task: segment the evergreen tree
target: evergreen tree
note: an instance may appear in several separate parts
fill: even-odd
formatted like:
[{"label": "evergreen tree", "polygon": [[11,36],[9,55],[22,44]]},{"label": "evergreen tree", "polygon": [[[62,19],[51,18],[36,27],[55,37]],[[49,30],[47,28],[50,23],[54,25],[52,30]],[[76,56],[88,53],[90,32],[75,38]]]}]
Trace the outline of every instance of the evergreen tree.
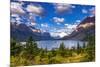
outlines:
[{"label": "evergreen tree", "polygon": [[81,51],[81,47],[78,41],[77,46],[77,53],[78,55]]},{"label": "evergreen tree", "polygon": [[33,39],[31,35],[26,43],[26,46],[25,51],[27,55],[27,57],[29,57],[33,58],[37,55],[39,50],[37,46],[37,44]]},{"label": "evergreen tree", "polygon": [[77,45],[77,49],[80,49],[80,45],[78,41]]},{"label": "evergreen tree", "polygon": [[53,47],[51,51],[53,56],[56,56],[56,51]]},{"label": "evergreen tree", "polygon": [[86,45],[84,41],[83,46],[83,48],[86,48]]},{"label": "evergreen tree", "polygon": [[60,54],[60,55],[64,57],[65,55],[65,46],[63,42],[60,44],[59,50]]},{"label": "evergreen tree", "polygon": [[95,60],[95,36],[89,36],[88,42],[87,46],[86,51],[88,54],[88,61],[92,61]]},{"label": "evergreen tree", "polygon": [[45,48],[45,53],[47,53],[48,52],[47,45]]},{"label": "evergreen tree", "polygon": [[21,43],[18,43],[15,39],[11,38],[11,43],[10,41],[11,46],[10,51],[11,49],[11,55],[16,56],[14,55],[19,55],[20,51],[21,53],[22,47],[20,44]]},{"label": "evergreen tree", "polygon": [[13,39],[12,38],[10,42],[11,46],[10,44],[11,48],[10,49],[11,51],[11,55],[15,55],[16,53],[16,41]]},{"label": "evergreen tree", "polygon": [[64,49],[65,51],[65,46],[63,42],[60,44],[59,50],[63,51]]}]

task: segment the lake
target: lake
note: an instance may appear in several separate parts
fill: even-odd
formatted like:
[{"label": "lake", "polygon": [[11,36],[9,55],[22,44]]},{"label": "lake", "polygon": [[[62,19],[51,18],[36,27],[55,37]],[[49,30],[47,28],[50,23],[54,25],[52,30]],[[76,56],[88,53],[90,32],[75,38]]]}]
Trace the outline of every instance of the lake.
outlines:
[{"label": "lake", "polygon": [[[53,48],[59,48],[60,44],[63,42],[65,46],[65,47],[70,49],[72,47],[77,47],[78,42],[80,46],[83,46],[84,42],[86,46],[87,44],[87,42],[83,41],[71,40],[46,40],[44,41],[36,41],[38,45],[39,48],[44,48],[42,49],[48,48],[46,49],[51,50]],[[21,42],[24,44],[25,44],[25,42]]]},{"label": "lake", "polygon": [[83,46],[84,42],[86,46],[87,42],[83,41],[79,41],[71,40],[48,40],[46,41],[37,41],[38,47],[41,48],[41,47],[44,48],[48,48],[46,49],[51,50],[53,48],[59,48],[60,44],[63,42],[66,48],[77,47],[78,42],[80,46]]}]

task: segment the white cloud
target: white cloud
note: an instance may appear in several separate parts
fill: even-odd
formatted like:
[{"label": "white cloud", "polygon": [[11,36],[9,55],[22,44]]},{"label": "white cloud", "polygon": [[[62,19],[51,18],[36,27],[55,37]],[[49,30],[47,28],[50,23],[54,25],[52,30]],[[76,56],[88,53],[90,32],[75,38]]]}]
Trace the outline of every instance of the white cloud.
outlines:
[{"label": "white cloud", "polygon": [[65,27],[57,29],[52,29],[51,33],[50,31],[51,36],[56,37],[60,37],[61,38],[70,34],[76,29],[77,24],[67,24],[66,22]]},{"label": "white cloud", "polygon": [[95,12],[95,7],[91,7],[93,8],[89,9],[90,12]]},{"label": "white cloud", "polygon": [[92,17],[95,15],[95,7],[91,7],[89,10],[83,9],[82,8],[82,13],[87,14],[87,13],[91,15],[89,16]]},{"label": "white cloud", "polygon": [[82,21],[80,20],[76,20],[77,23],[80,23]]},{"label": "white cloud", "polygon": [[56,29],[56,32],[55,30],[51,32],[50,33],[51,36],[54,37],[60,37],[61,38],[70,34],[73,30],[74,29],[64,28],[59,28],[61,29]]},{"label": "white cloud", "polygon": [[13,18],[11,18],[10,22],[15,22],[17,21]]},{"label": "white cloud", "polygon": [[70,9],[74,8],[76,7],[70,4],[64,4],[66,3],[59,4],[57,3],[53,5],[56,7],[54,7],[56,10],[56,12],[62,12],[72,10]]},{"label": "white cloud", "polygon": [[88,10],[84,9],[82,9],[82,13],[87,14],[88,12]]},{"label": "white cloud", "polygon": [[95,14],[95,7],[91,7],[93,8],[89,9],[90,15],[91,13],[90,17],[93,17]]},{"label": "white cloud", "polygon": [[11,14],[11,17],[19,17],[19,15],[17,14]]},{"label": "white cloud", "polygon": [[18,21],[22,19],[20,17],[16,17],[16,21]]},{"label": "white cloud", "polygon": [[41,27],[49,27],[48,24],[41,24]]},{"label": "white cloud", "polygon": [[66,27],[70,29],[75,29],[77,25],[78,24],[65,24],[65,28]]},{"label": "white cloud", "polygon": [[40,5],[36,6],[36,5],[31,4],[27,6],[26,10],[29,12],[39,15],[43,14],[43,9]]},{"label": "white cloud", "polygon": [[56,27],[56,29],[52,29],[52,31],[50,33],[52,37],[58,37],[63,38],[61,37],[67,36],[73,32],[76,28],[77,24],[67,24],[66,22],[65,27],[57,29]]},{"label": "white cloud", "polygon": [[11,14],[11,20],[9,21],[14,22],[18,22],[19,23],[21,19],[19,15],[17,14]]},{"label": "white cloud", "polygon": [[65,22],[64,21],[65,19],[64,18],[54,17],[53,16],[53,21],[59,23]]},{"label": "white cloud", "polygon": [[36,15],[32,14],[34,13],[29,13],[29,18],[30,22],[34,22],[36,19]]},{"label": "white cloud", "polygon": [[60,25],[62,23],[57,23],[57,25]]},{"label": "white cloud", "polygon": [[18,23],[16,24],[19,24],[24,23],[19,20],[15,21]]},{"label": "white cloud", "polygon": [[59,35],[61,38],[67,35],[67,33],[63,32],[62,31]]},{"label": "white cloud", "polygon": [[63,25],[68,26],[70,24],[65,24]]},{"label": "white cloud", "polygon": [[11,13],[14,14],[24,14],[25,12],[23,9],[22,5],[24,4],[17,2],[11,2],[11,7],[10,5]]},{"label": "white cloud", "polygon": [[32,27],[33,26],[37,24],[35,22],[31,22]]},{"label": "white cloud", "polygon": [[71,5],[71,8],[76,8],[76,6]]},{"label": "white cloud", "polygon": [[68,25],[68,28],[73,29],[75,29],[77,25]]},{"label": "white cloud", "polygon": [[61,38],[68,35],[68,34],[62,31],[63,32],[52,32],[49,34],[53,37],[60,37]]}]

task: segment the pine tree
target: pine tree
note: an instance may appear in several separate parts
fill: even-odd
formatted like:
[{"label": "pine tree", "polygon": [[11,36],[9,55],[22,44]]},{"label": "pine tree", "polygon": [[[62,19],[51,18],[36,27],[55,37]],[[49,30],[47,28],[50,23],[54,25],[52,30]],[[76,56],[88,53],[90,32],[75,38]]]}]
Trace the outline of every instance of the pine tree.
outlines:
[{"label": "pine tree", "polygon": [[78,41],[77,45],[77,49],[80,49],[80,45]]},{"label": "pine tree", "polygon": [[60,44],[59,51],[60,55],[64,57],[65,55],[65,46],[63,42]]},{"label": "pine tree", "polygon": [[85,41],[83,44],[83,48],[87,47],[86,46]]},{"label": "pine tree", "polygon": [[10,47],[11,53],[11,55],[15,55],[16,53],[16,43],[15,39],[11,39],[11,43],[10,41],[11,45],[11,49]]},{"label": "pine tree", "polygon": [[16,41],[16,39],[11,38],[11,43],[10,41],[11,46],[10,51],[11,49],[11,55],[16,56],[14,55],[19,55],[20,51],[21,53],[22,47],[19,42]]},{"label": "pine tree", "polygon": [[78,41],[77,46],[77,53],[78,55],[81,51],[81,47]]},{"label": "pine tree", "polygon": [[53,56],[56,56],[56,51],[53,47],[51,51]]},{"label": "pine tree", "polygon": [[65,46],[63,42],[60,44],[59,50],[63,51],[64,49],[65,51]]},{"label": "pine tree", "polygon": [[88,42],[86,50],[88,54],[88,61],[94,61],[95,59],[95,36],[89,36]]},{"label": "pine tree", "polygon": [[39,50],[37,46],[37,43],[33,40],[32,36],[30,36],[26,44],[25,52],[26,52],[28,59],[29,57],[33,58],[37,55]]},{"label": "pine tree", "polygon": [[40,55],[40,58],[44,58],[45,56],[45,52],[42,48],[39,55]]}]

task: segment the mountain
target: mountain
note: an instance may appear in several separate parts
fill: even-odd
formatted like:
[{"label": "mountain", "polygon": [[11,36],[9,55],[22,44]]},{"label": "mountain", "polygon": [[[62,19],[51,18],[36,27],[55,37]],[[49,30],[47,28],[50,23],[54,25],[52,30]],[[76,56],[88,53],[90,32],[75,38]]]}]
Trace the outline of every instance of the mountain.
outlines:
[{"label": "mountain", "polygon": [[95,16],[91,17],[86,17],[76,28],[69,36],[66,36],[62,39],[66,39],[79,40],[83,40],[87,37],[85,36],[91,35],[95,35]]},{"label": "mountain", "polygon": [[36,27],[31,26],[27,26],[27,25],[23,23],[20,24],[16,23],[12,23],[11,21],[11,32],[10,30],[11,34],[11,38],[14,38],[18,41],[25,41],[31,36],[32,36],[34,40],[48,40],[53,39],[48,32],[42,32],[38,29],[34,28]]}]

